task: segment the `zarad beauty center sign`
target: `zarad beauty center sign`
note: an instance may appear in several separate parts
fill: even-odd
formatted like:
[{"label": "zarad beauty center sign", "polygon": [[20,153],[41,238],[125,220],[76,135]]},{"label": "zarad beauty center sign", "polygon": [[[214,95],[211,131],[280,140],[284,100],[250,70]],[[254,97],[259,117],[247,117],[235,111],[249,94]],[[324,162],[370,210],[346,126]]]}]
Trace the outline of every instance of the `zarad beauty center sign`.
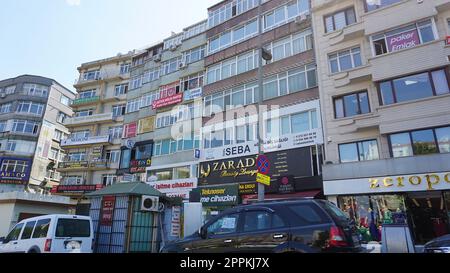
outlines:
[{"label": "zarad beauty center sign", "polygon": [[389,51],[390,52],[392,52],[408,48],[414,47],[420,44],[420,41],[419,36],[417,30],[413,30],[409,31],[394,35],[394,36],[387,37],[387,43]]}]

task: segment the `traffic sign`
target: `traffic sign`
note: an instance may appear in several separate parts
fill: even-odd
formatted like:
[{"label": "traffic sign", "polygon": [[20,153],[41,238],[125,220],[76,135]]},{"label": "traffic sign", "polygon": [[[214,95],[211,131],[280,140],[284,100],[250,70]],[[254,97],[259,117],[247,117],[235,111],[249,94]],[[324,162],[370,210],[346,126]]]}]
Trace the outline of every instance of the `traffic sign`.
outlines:
[{"label": "traffic sign", "polygon": [[256,181],[259,183],[263,184],[267,186],[270,186],[271,182],[271,180],[270,176],[260,173],[257,173],[257,176]]},{"label": "traffic sign", "polygon": [[270,163],[268,157],[264,155],[260,155],[259,157],[258,155],[257,162],[258,172],[265,175],[268,175],[270,171]]}]

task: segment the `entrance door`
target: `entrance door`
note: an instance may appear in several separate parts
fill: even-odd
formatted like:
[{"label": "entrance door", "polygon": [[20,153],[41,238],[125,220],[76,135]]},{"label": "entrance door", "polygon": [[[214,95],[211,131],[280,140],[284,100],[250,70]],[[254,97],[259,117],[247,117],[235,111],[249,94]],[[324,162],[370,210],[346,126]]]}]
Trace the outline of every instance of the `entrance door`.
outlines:
[{"label": "entrance door", "polygon": [[441,192],[427,192],[425,193],[409,193],[406,200],[411,219],[411,224],[415,239],[416,244],[424,244],[437,237],[445,235],[449,233],[448,226],[448,219],[445,201]]}]

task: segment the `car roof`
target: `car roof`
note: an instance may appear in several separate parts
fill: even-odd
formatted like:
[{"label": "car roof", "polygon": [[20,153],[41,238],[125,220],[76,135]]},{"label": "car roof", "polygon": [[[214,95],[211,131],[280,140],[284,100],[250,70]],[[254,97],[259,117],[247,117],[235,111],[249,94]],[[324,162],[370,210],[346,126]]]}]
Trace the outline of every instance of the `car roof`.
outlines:
[{"label": "car roof", "polygon": [[74,215],[58,214],[52,214],[48,215],[45,215],[29,218],[22,220],[21,223],[25,222],[36,221],[44,219],[48,219],[50,218],[55,219],[53,218],[59,219],[63,218],[64,219],[78,219],[87,220],[91,220],[91,218],[87,216]]},{"label": "car roof", "polygon": [[225,213],[234,212],[243,210],[247,209],[262,208],[270,208],[274,206],[281,205],[290,204],[310,202],[315,202],[315,199],[309,198],[291,198],[287,199],[269,200],[268,200],[260,202],[255,202],[253,203],[240,205],[233,208],[228,209],[223,212]]}]

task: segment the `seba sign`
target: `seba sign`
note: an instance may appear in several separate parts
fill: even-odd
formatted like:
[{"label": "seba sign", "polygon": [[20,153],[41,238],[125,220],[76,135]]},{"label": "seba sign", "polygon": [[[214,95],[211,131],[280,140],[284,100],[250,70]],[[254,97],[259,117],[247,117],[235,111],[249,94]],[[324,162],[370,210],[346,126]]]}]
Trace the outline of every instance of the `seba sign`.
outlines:
[{"label": "seba sign", "polygon": [[258,144],[255,140],[254,142],[249,142],[245,144],[241,144],[231,145],[223,147],[204,150],[201,155],[201,160],[204,161],[217,160],[221,159],[237,157],[242,156],[254,155],[258,154]]}]

